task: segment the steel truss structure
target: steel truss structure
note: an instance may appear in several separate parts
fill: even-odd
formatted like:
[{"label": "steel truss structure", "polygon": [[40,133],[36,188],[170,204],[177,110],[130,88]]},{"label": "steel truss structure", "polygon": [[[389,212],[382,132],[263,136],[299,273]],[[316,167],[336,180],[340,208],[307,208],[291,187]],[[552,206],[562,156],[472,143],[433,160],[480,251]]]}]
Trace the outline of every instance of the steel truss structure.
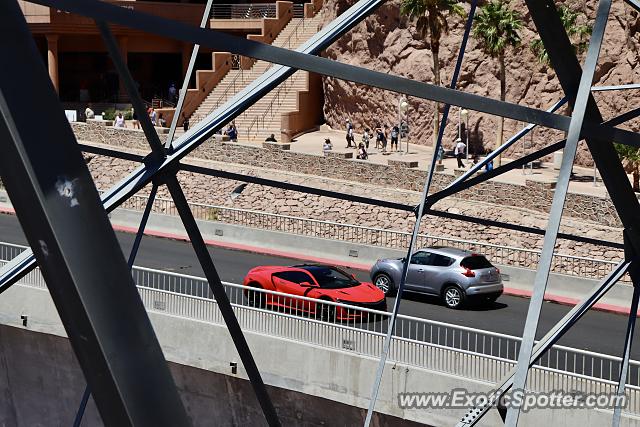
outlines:
[{"label": "steel truss structure", "polygon": [[[0,294],[38,265],[43,274],[88,384],[75,422],[78,426],[90,392],[106,425],[167,426],[190,425],[187,415],[130,274],[158,186],[167,185],[269,425],[278,426],[280,421],[177,178],[180,170],[416,213],[416,220],[406,259],[411,256],[421,220],[426,216],[443,217],[545,236],[516,367],[485,406],[474,408],[459,422],[458,427],[473,426],[511,389],[525,389],[528,369],[584,315],[623,275],[629,273],[634,286],[618,391],[623,394],[640,293],[638,254],[640,250],[640,207],[612,141],[640,148],[640,134],[615,127],[640,115],[640,107],[605,121],[592,95],[592,90],[637,90],[638,84],[591,88],[612,0],[600,0],[586,60],[582,69],[561,22],[553,0],[524,0],[564,91],[564,97],[546,111],[465,93],[455,89],[473,20],[477,1],[472,1],[451,85],[446,88],[348,65],[316,56],[372,13],[384,0],[360,0],[294,52],[205,29],[207,11],[200,28],[122,8],[96,0],[31,0],[39,4],[93,18],[137,112],[145,109],[108,26],[115,24],[195,44],[185,81],[189,79],[199,45],[274,63],[268,71],[174,142],[175,119],[168,139],[163,145],[146,114],[139,117],[151,151],[146,157],[78,144],[64,115],[16,0],[0,1],[0,54],[12,61],[0,69],[0,173],[31,247],[0,269]],[[299,69],[446,104],[436,147],[418,207],[180,163],[181,159]],[[564,148],[564,154],[546,229],[541,229],[440,211],[432,208],[438,201]],[[556,239],[561,238],[625,249],[625,259],[534,346],[543,298],[549,274]],[[435,164],[451,105],[530,123],[481,162],[440,192],[430,193]],[[584,138],[625,230],[621,241],[606,241],[558,233],[578,142]],[[106,214],[151,183],[151,193],[128,261],[124,258]],[[100,198],[80,152],[84,151],[140,162],[140,166]],[[565,131],[568,138],[485,173],[475,174],[486,164],[519,140],[537,125]],[[407,273],[405,266],[375,379],[365,425],[371,422]],[[500,411],[507,426],[517,426],[521,408],[515,407]],[[554,113],[566,102],[574,109],[571,118]],[[34,99],[44,113],[34,127],[32,109]],[[620,425],[621,407],[614,411],[613,426]],[[626,0],[629,5],[640,11],[639,0]],[[176,119],[183,100],[181,94]]]}]

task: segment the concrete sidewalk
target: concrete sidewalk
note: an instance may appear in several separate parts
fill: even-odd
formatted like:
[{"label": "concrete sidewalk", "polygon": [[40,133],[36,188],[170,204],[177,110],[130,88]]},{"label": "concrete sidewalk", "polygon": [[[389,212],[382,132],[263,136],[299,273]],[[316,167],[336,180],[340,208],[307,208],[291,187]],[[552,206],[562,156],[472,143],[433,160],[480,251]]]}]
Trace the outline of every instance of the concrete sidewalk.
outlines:
[{"label": "concrete sidewalk", "polygon": [[[298,136],[290,145],[290,151],[300,153],[321,155],[323,143],[326,137],[331,140],[334,152],[352,152],[354,160],[357,154],[357,149],[346,148],[345,131],[332,130],[322,125],[321,129]],[[433,151],[431,146],[413,144],[409,140],[409,154],[406,153],[406,140],[400,141],[400,151],[383,153],[380,149],[375,149],[375,137],[370,140],[369,157],[367,161],[371,163],[386,164],[390,160],[397,160],[418,162],[418,168],[426,170],[431,165]],[[543,163],[537,168],[525,170],[521,168],[507,172],[493,180],[514,184],[524,185],[526,180],[539,180],[547,182],[556,182],[558,173],[552,163]],[[594,186],[594,169],[577,166],[573,169],[574,174],[568,190],[573,193],[592,195],[603,197],[607,195],[606,189],[602,183],[599,174],[595,174],[597,179]],[[444,166],[444,173],[453,175],[458,166],[455,158],[445,158],[442,162]],[[362,138],[362,134],[355,134],[355,143],[359,144]],[[472,164],[471,157],[465,164],[467,170]],[[242,143],[258,145],[262,142],[246,142],[241,139]],[[502,164],[508,163],[512,160],[503,157]],[[454,148],[446,144],[444,148],[448,151]],[[493,165],[497,167],[497,161]],[[387,148],[391,148],[389,143]]]}]

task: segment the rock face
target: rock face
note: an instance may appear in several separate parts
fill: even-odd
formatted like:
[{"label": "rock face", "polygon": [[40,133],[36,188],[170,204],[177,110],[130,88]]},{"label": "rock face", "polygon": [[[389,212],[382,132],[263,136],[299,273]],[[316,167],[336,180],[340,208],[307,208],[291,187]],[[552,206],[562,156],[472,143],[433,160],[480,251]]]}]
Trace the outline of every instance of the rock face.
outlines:
[{"label": "rock face", "polygon": [[[400,0],[388,1],[363,22],[339,40],[323,54],[327,57],[342,62],[430,83],[434,80],[432,55],[428,41],[420,38],[416,31],[414,23],[399,14]],[[510,2],[523,16],[525,26],[521,31],[522,43],[519,48],[509,50],[506,55],[507,83],[506,101],[545,110],[561,99],[563,94],[553,69],[538,62],[529,45],[537,35],[524,2]],[[323,77],[325,99],[324,112],[326,123],[335,128],[343,128],[347,117],[354,123],[357,131],[380,124],[393,124],[398,122],[398,94],[362,86],[328,77]],[[640,79],[640,68],[638,64],[640,17],[622,2],[614,2],[596,72],[594,85],[615,85],[637,83]],[[499,100],[500,91],[498,62],[482,52],[476,39],[470,37],[457,89]],[[410,142],[430,146],[433,140],[433,116],[435,103],[410,97],[408,119],[411,129]],[[443,85],[450,83],[464,29],[464,18],[449,17],[450,32],[442,37],[440,52],[441,76]],[[494,148],[496,141],[497,117],[471,111],[469,115],[469,139],[472,152]],[[636,91],[599,92],[595,96],[605,120],[637,106],[634,100]],[[521,142],[515,145],[507,155],[519,155],[561,139],[563,134],[557,131],[539,128],[526,138],[525,145]],[[353,4],[354,0],[326,0],[322,13],[325,25]],[[458,132],[458,107],[452,107],[444,139],[445,147],[451,148]],[[593,0],[579,1],[572,0],[564,2],[574,10],[582,11],[589,21],[593,24],[597,2]],[[577,164],[588,165],[592,162],[585,144],[581,144],[577,158]],[[524,125],[512,120],[505,120],[505,140]],[[640,127],[640,119],[635,119],[620,127],[638,131]],[[467,0],[463,5],[468,12],[470,7]],[[567,107],[558,112],[568,114]]]}]

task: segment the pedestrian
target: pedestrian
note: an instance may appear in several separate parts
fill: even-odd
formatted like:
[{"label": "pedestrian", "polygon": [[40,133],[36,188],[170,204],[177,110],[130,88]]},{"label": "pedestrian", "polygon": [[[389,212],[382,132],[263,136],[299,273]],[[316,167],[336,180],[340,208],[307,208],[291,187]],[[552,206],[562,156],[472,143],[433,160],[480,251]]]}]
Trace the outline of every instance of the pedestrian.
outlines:
[{"label": "pedestrian", "polygon": [[132,115],[132,119],[133,127],[135,129],[140,129],[140,125],[138,117],[136,112],[134,108],[133,107],[131,111]]},{"label": "pedestrian", "polygon": [[438,164],[442,164],[442,161],[444,157],[445,151],[441,143],[438,146],[437,156]]},{"label": "pedestrian", "polygon": [[115,119],[115,127],[122,128],[126,128],[126,125],[125,120],[121,112],[120,112]]},{"label": "pedestrian", "polygon": [[150,108],[149,117],[151,121],[154,126],[157,126],[158,122],[157,121],[157,113],[153,107]]},{"label": "pedestrian", "polygon": [[368,151],[370,141],[370,137],[371,137],[369,128],[365,128],[365,130],[362,137],[362,141],[365,146],[365,147]]},{"label": "pedestrian", "polygon": [[169,101],[175,104],[177,103],[177,90],[175,84],[172,82],[170,85],[168,92],[169,94]]},{"label": "pedestrian", "polygon": [[454,149],[457,161],[457,167],[460,168],[464,168],[465,166],[462,160],[465,154],[466,145],[464,144],[460,138],[459,137],[456,141],[455,149]]},{"label": "pedestrian", "polygon": [[367,160],[368,158],[368,154],[363,143],[360,143],[358,149],[358,156],[357,154],[356,158],[362,160]]},{"label": "pedestrian", "polygon": [[277,141],[274,134],[272,134],[274,133],[270,134],[270,136],[265,139],[265,142],[277,142]]},{"label": "pedestrian", "polygon": [[163,113],[159,113],[158,118],[158,123],[160,127],[166,127],[166,121],[163,116]]},{"label": "pedestrian", "polygon": [[238,134],[237,130],[234,123],[230,123],[225,133],[229,138],[229,140],[233,142],[237,142]]},{"label": "pedestrian", "polygon": [[325,138],[323,145],[323,153],[325,156],[329,153],[328,152],[332,150],[332,144],[329,138]]},{"label": "pedestrian", "polygon": [[93,119],[95,118],[95,114],[93,110],[91,108],[91,104],[88,104],[87,108],[85,110],[85,115],[86,119]]},{"label": "pedestrian", "polygon": [[397,125],[394,125],[391,131],[391,151],[393,151],[395,144],[396,151],[398,151],[398,146],[399,128]]},{"label": "pedestrian", "polygon": [[[350,148],[352,146],[353,130],[353,126],[349,118],[347,118],[346,123],[347,123],[346,128],[346,138],[347,144],[346,148]],[[354,146],[355,148],[355,143]]]},{"label": "pedestrian", "polygon": [[489,172],[493,170],[494,168],[493,160],[491,160],[485,164],[485,172]]},{"label": "pedestrian", "polygon": [[376,149],[381,148],[382,146],[383,135],[381,127],[378,123],[376,126],[375,133],[376,131]]},{"label": "pedestrian", "polygon": [[384,127],[382,135],[382,152],[386,153],[386,149],[388,141],[388,136],[387,138],[388,132],[388,126],[386,125],[384,125]]},{"label": "pedestrian", "polygon": [[182,113],[183,127],[184,132],[187,132],[189,128],[189,118],[187,117],[186,116],[184,112]]}]

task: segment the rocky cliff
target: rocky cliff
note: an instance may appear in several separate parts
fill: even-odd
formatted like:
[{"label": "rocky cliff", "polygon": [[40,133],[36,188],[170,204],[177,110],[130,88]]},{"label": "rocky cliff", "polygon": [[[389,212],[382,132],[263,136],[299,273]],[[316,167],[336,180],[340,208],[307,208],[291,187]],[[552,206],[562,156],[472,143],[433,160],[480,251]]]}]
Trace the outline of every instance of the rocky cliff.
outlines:
[{"label": "rocky cliff", "polygon": [[[400,0],[387,1],[372,15],[343,37],[323,54],[327,57],[342,62],[426,82],[434,82],[432,55],[428,41],[420,38],[412,21],[399,14]],[[530,49],[530,43],[537,35],[524,2],[513,0],[511,6],[522,13],[525,25],[521,32],[522,40],[521,48],[509,50],[506,56],[507,80],[507,101],[546,110],[562,97],[563,93],[552,68],[540,63]],[[327,123],[335,128],[343,128],[346,118],[350,118],[358,130],[380,123],[398,123],[398,94],[326,77],[323,81],[325,97],[324,112]],[[616,85],[640,82],[639,50],[640,46],[640,17],[620,0],[614,3],[596,73],[594,85]],[[469,42],[458,86],[462,91],[499,99],[500,91],[498,62],[482,52],[477,41],[472,37]],[[409,97],[408,121],[411,127],[410,142],[425,145],[432,144],[434,103]],[[462,37],[465,18],[450,17],[450,32],[442,37],[440,52],[441,73],[443,85],[450,82]],[[473,152],[492,148],[496,143],[497,117],[471,111],[469,115],[470,146]],[[596,98],[605,120],[637,106],[637,91],[597,92]],[[562,132],[538,128],[525,141],[515,145],[507,155],[520,154],[562,139]],[[354,0],[326,0],[322,13],[325,24],[353,5]],[[583,13],[581,19],[587,19],[592,23],[595,15],[596,0],[565,2],[568,6]],[[451,148],[458,131],[458,107],[453,107],[445,135],[445,147]],[[524,125],[508,119],[505,123],[505,140]],[[588,165],[592,161],[585,145],[581,144],[577,160],[579,164]],[[621,127],[636,131],[640,130],[640,120],[636,119]],[[471,8],[467,0],[463,5],[467,11]],[[562,108],[559,113],[567,114],[567,108]]]}]

